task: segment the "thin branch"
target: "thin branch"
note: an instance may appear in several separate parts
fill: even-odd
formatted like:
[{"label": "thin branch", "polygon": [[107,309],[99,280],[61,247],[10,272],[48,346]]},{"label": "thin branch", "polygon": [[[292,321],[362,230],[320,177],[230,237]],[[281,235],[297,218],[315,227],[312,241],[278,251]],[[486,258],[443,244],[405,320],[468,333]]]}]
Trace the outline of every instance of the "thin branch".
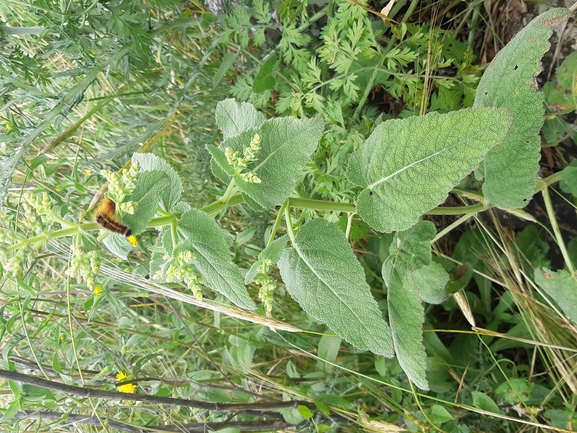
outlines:
[{"label": "thin branch", "polygon": [[253,413],[255,411],[264,413],[268,411],[272,411],[290,408],[296,408],[300,405],[305,406],[313,410],[317,409],[314,404],[304,401],[265,402],[255,403],[229,403],[225,404],[217,403],[212,403],[196,400],[124,393],[112,391],[106,391],[89,388],[83,388],[69,385],[19,373],[0,369],[0,377],[2,378],[61,392],[83,398],[97,398],[144,402],[162,405],[181,406],[190,408],[214,411],[230,411],[243,412],[249,410]]},{"label": "thin branch", "polygon": [[170,425],[163,425],[140,427],[124,423],[108,418],[100,418],[83,415],[44,411],[44,412],[23,411],[16,414],[14,418],[21,420],[31,420],[56,421],[60,420],[64,423],[77,424],[83,424],[97,426],[103,426],[132,433],[167,432],[192,433],[204,433],[208,431],[219,430],[226,427],[238,429],[241,431],[275,431],[282,430],[295,426],[277,419],[258,421],[218,422]]}]

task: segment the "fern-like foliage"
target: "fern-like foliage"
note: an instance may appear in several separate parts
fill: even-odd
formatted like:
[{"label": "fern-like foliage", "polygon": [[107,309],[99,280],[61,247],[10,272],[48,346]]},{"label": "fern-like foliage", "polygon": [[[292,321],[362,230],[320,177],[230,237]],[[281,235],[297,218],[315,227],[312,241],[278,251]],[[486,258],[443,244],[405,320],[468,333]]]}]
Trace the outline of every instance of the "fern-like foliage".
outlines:
[{"label": "fern-like foliage", "polygon": [[300,25],[296,13],[290,14],[287,10],[300,7],[294,2],[281,2],[282,33],[278,44],[266,43],[265,28],[271,30],[276,27],[272,21],[272,8],[266,0],[257,0],[250,6],[237,6],[225,21],[225,31],[231,42],[245,48],[250,45],[263,48],[267,57],[273,52],[281,61],[272,73],[277,77],[274,86],[262,86],[258,79],[252,83],[253,88],[250,92],[247,75],[258,75],[265,64],[246,64],[247,68],[234,85],[233,96],[260,105],[264,102],[263,88],[270,94],[270,101],[278,114],[292,114],[298,116],[321,114],[336,124],[343,119],[358,119],[360,115],[368,116],[373,109],[367,106],[369,90],[376,88],[405,103],[407,108],[402,116],[410,115],[424,106],[430,110],[444,112],[471,105],[480,69],[472,65],[475,59],[465,43],[456,39],[451,32],[437,28],[431,30],[428,25],[408,25],[404,23],[386,27],[357,4],[342,2],[337,5],[319,34],[312,31],[314,24]]}]

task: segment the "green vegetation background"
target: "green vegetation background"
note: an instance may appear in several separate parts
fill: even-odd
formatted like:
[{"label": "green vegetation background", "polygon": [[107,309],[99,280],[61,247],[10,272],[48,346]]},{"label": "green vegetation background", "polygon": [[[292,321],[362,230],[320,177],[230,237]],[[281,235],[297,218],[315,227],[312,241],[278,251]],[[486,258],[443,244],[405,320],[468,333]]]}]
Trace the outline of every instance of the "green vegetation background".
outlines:
[{"label": "green vegetation background", "polygon": [[[2,369],[77,387],[197,400],[209,406],[167,400],[121,399],[115,394],[90,398],[69,388],[48,388],[41,383],[23,383],[23,377],[4,375],[5,411],[0,423],[4,431],[144,431],[147,426],[167,431],[196,431],[203,428],[274,431],[293,426],[301,430],[332,431],[339,427],[348,431],[423,430],[455,432],[577,428],[575,364],[575,280],[571,263],[577,263],[577,243],[558,232],[554,211],[515,234],[501,224],[500,214],[489,209],[482,217],[474,214],[466,225],[449,215],[433,218],[439,232],[447,228],[452,235],[433,244],[433,260],[451,274],[446,299],[439,305],[424,304],[427,392],[411,385],[398,360],[357,349],[305,313],[280,284],[272,296],[272,319],[261,304],[254,317],[227,305],[224,296],[206,291],[208,301],[200,308],[180,283],[164,283],[164,290],[153,291],[147,281],[157,231],[144,231],[126,261],[106,253],[94,290],[71,275],[69,252],[75,238],[39,239],[4,259],[0,281]],[[326,129],[295,193],[300,197],[344,204],[355,203],[360,189],[346,176],[351,155],[383,121],[435,112],[446,113],[472,106],[483,68],[475,54],[477,36],[490,20],[481,3],[397,2],[384,21],[375,6],[348,2],[312,3],[289,1],[272,4],[258,0],[246,5],[228,5],[216,16],[196,2],[119,0],[80,2],[6,0],[0,5],[2,42],[0,72],[2,103],[0,193],[2,201],[0,242],[7,246],[47,229],[34,210],[34,197],[48,192],[59,218],[78,224],[90,222],[94,196],[104,191],[101,170],[119,171],[136,152],[152,152],[166,160],[183,181],[182,201],[201,209],[226,194],[226,186],[212,175],[209,147],[223,141],[214,115],[219,101],[232,97],[252,104],[268,118],[285,116],[298,118],[323,117]],[[372,295],[384,312],[388,287],[380,273],[394,237],[374,231],[362,220],[331,209],[321,211],[301,206],[290,210],[295,228],[320,216],[344,229],[361,264]],[[234,263],[247,272],[268,243],[277,211],[258,211],[244,204],[220,210],[217,221],[229,232]],[[575,110],[575,82],[573,57],[544,88],[548,110],[542,136],[553,147],[575,132],[562,114]],[[552,268],[547,251],[565,248],[558,274],[535,268]],[[574,195],[574,166],[566,163],[561,189]],[[570,295],[561,299],[544,293],[550,281],[559,282],[550,291]],[[478,185],[471,175],[458,186],[464,191]],[[257,300],[258,288],[251,284],[249,294]],[[270,275],[280,281],[278,270],[271,268]]]}]

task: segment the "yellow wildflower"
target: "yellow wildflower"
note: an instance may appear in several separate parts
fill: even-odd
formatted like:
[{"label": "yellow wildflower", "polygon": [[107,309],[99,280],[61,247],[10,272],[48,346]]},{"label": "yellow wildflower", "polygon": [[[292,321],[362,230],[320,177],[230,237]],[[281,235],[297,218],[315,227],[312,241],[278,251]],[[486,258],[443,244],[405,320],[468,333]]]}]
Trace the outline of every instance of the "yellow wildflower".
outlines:
[{"label": "yellow wildflower", "polygon": [[[125,384],[118,387],[118,391],[120,392],[127,393],[136,393],[137,387],[137,385],[133,383],[128,383],[130,384]],[[123,372],[121,370],[117,375],[116,377],[119,382],[121,382],[129,377]]]}]

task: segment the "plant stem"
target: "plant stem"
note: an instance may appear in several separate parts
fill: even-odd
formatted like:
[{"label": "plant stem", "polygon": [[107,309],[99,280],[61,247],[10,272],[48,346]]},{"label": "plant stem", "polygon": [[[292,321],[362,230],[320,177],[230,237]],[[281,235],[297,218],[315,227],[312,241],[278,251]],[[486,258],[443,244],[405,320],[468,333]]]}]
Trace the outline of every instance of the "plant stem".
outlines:
[{"label": "plant stem", "polygon": [[539,182],[537,183],[536,192],[540,191],[545,187],[551,186],[553,184],[560,181],[562,177],[562,172],[557,172],[552,175],[547,177],[543,179]]},{"label": "plant stem", "polygon": [[354,214],[353,213],[349,213],[347,219],[347,225],[346,229],[345,234],[346,239],[349,240],[351,227],[352,227],[352,222]]},{"label": "plant stem", "polygon": [[222,430],[223,426],[238,431],[288,431],[291,427],[296,428],[285,421],[276,418],[276,414],[267,413],[267,419],[256,421],[233,421],[205,422],[182,425],[183,424],[177,424],[148,425],[144,427],[129,424],[109,418],[100,416],[93,416],[74,414],[68,412],[40,411],[18,411],[14,418],[20,420],[59,421],[65,419],[67,423],[76,425],[81,424],[86,425],[95,426],[100,430],[104,424],[111,431],[125,431],[131,433],[151,433],[165,431],[179,431],[187,433],[203,433],[207,431],[213,431]]},{"label": "plant stem", "polygon": [[469,212],[461,217],[445,228],[439,232],[431,242],[431,244],[435,243],[437,241],[445,235],[461,224],[468,220],[470,218],[474,216],[477,212]]},{"label": "plant stem", "polygon": [[375,67],[362,96],[353,115],[354,121],[358,121],[361,111],[365,104],[368,99],[369,95],[372,90],[378,73],[380,69],[383,65],[385,58],[385,56],[381,56],[381,58],[377,67]]},{"label": "plant stem", "polygon": [[440,207],[434,208],[425,213],[428,215],[455,215],[464,214],[477,213],[486,209],[487,209],[487,206],[479,202],[478,204],[466,206],[454,207]]},{"label": "plant stem", "polygon": [[[345,213],[356,214],[356,207],[354,204],[290,197],[283,206],[320,211],[340,212]],[[79,230],[88,231],[96,230],[102,227],[96,223],[92,222],[55,231],[49,234],[44,234],[23,240],[11,246],[6,250],[9,252],[14,251],[29,244],[40,243],[45,243],[52,239],[64,237],[77,234]],[[240,194],[233,195],[225,193],[222,198],[208,205],[201,209],[210,215],[214,216],[224,209],[244,202],[244,197]],[[455,215],[476,213],[486,209],[486,205],[481,204],[458,207],[440,207],[432,209],[425,214],[431,215]],[[157,227],[174,224],[177,216],[173,214],[169,214],[154,218],[149,222],[149,227]],[[275,233],[278,226],[275,222],[275,226],[272,233]],[[67,220],[65,224],[70,224]]]},{"label": "plant stem", "polygon": [[197,409],[216,411],[226,411],[239,412],[257,410],[264,412],[295,408],[299,405],[305,406],[313,410],[317,409],[315,405],[306,401],[290,401],[268,402],[246,403],[212,403],[203,401],[181,398],[160,397],[158,396],[106,391],[92,388],[72,386],[58,382],[24,374],[0,369],[0,377],[18,382],[56,391],[61,392],[68,396],[75,396],[85,398],[97,398],[111,400],[137,401],[150,403],[160,405],[179,406]]},{"label": "plant stem", "polygon": [[356,206],[352,204],[346,203],[331,202],[327,201],[300,198],[290,197],[288,200],[288,207],[295,207],[305,209],[311,209],[319,211],[325,211],[348,212],[356,213]]},{"label": "plant stem", "polygon": [[302,32],[305,30],[317,21],[327,15],[328,11],[328,6],[325,6],[325,7],[308,19],[304,24],[300,26],[298,30]]},{"label": "plant stem", "polygon": [[294,246],[295,236],[294,231],[293,231],[291,219],[290,214],[290,207],[287,205],[284,210],[285,217],[286,221],[287,232],[291,240],[291,242]]},{"label": "plant stem", "polygon": [[172,214],[168,215],[154,218],[150,221],[149,226],[154,227],[159,227],[173,224],[176,220],[176,216]]},{"label": "plant stem", "polygon": [[[310,199],[291,197],[288,200],[288,206],[303,209],[310,209],[318,211],[325,211],[349,213],[356,213],[356,205],[349,203],[344,203]],[[478,212],[488,208],[483,204],[479,203],[474,205],[455,207],[440,207],[432,209],[425,213],[429,215],[459,215]],[[222,201],[224,197],[217,201],[201,209],[211,215],[215,215],[224,208],[245,202],[241,194],[235,194],[229,198],[226,204]],[[159,219],[156,218],[151,221],[155,222]]]},{"label": "plant stem", "polygon": [[[572,275],[575,271],[567,250],[559,228],[550,198],[547,185],[545,185],[541,191],[544,201],[547,212],[557,243],[559,246],[562,255],[566,264],[567,268]],[[538,183],[544,184],[540,180]]]},{"label": "plant stem", "polygon": [[285,208],[288,206],[288,200],[284,202],[279,211],[271,232],[267,245],[267,246],[271,244],[272,243],[274,239],[279,226],[282,220],[284,213]]},{"label": "plant stem", "polygon": [[224,196],[220,199],[206,206],[201,209],[210,215],[213,216],[217,214],[222,210],[227,207],[228,207],[245,202],[241,194],[235,194],[228,198],[226,202],[223,201]]},{"label": "plant stem", "polygon": [[238,190],[234,181],[232,179],[227,188],[227,189],[219,201],[224,202],[225,206]]}]

